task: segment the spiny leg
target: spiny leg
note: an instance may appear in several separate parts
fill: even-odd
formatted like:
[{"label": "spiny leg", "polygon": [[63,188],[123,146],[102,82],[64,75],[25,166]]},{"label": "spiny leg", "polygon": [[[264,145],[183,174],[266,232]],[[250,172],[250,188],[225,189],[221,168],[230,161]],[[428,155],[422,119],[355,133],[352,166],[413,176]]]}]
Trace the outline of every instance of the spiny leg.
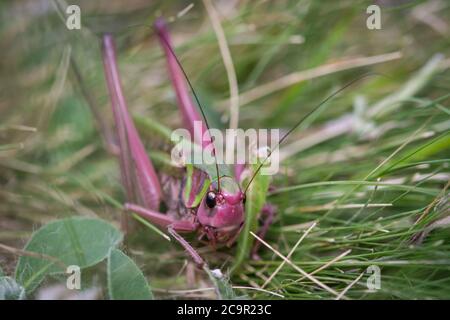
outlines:
[{"label": "spiny leg", "polygon": [[192,258],[196,265],[200,268],[204,266],[205,262],[196,251],[178,232],[193,232],[197,230],[197,225],[193,222],[185,220],[177,220],[165,214],[156,211],[150,210],[134,204],[127,203],[125,205],[125,209],[136,213],[142,217],[157,225],[161,227],[167,227],[169,234],[179,242]]},{"label": "spiny leg", "polygon": [[179,234],[177,232],[173,226],[172,225],[168,227],[168,231],[183,247],[189,254],[192,258],[197,266],[197,267],[201,268],[205,265],[205,261],[204,261],[193,247]]}]

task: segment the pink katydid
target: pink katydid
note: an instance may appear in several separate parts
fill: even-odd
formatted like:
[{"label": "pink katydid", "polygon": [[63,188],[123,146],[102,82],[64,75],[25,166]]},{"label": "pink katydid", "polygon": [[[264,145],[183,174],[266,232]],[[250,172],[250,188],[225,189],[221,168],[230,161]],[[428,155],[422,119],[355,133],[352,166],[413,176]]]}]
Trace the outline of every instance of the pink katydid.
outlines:
[{"label": "pink katydid", "polygon": [[[160,211],[160,205],[163,200],[163,192],[154,167],[147,155],[137,130],[129,113],[123,93],[117,65],[113,36],[108,34],[103,36],[102,42],[104,69],[115,121],[120,151],[119,155],[122,179],[126,192],[128,202],[124,206],[126,211],[136,213],[156,225],[167,230],[184,248],[198,266],[204,265],[205,261],[197,252],[180,234],[184,232],[200,232],[201,237],[206,236],[211,243],[226,243],[230,245],[236,240],[245,223],[245,209],[246,195],[252,183],[272,153],[296,128],[322,105],[343,90],[367,75],[357,78],[330,95],[308,113],[289,130],[254,170],[245,188],[241,188],[238,182],[243,169],[241,165],[236,165],[234,177],[221,175],[216,161],[215,176],[207,174],[199,168],[187,167],[188,181],[184,187],[183,210],[174,216]],[[163,21],[159,18],[155,24],[155,30],[164,51],[171,80],[175,90],[184,125],[194,138],[195,142],[205,148],[214,143],[212,139],[203,140],[194,134],[193,121],[201,121],[204,133],[210,128],[198,98],[189,80],[171,46],[169,34]],[[259,232],[259,237],[264,237],[274,216],[274,208],[266,203],[260,210],[266,218]],[[189,94],[188,87],[190,88],[200,111],[200,115]],[[258,246],[255,245],[251,254],[255,256]]]},{"label": "pink katydid", "polygon": [[[204,261],[190,244],[180,236],[178,232],[189,232],[200,231],[213,243],[234,240],[244,221],[244,204],[245,196],[237,184],[229,177],[218,177],[215,184],[208,182],[205,174],[195,169],[191,171],[191,178],[194,183],[209,184],[209,190],[198,185],[192,186],[188,193],[200,190],[204,191],[199,202],[188,198],[185,204],[186,210],[180,220],[158,211],[162,197],[162,189],[154,168],[146,153],[145,149],[128,111],[121,84],[117,66],[113,37],[107,34],[103,38],[103,55],[105,75],[113,110],[120,151],[120,160],[122,179],[127,192],[127,198],[130,202],[125,204],[125,209],[136,213],[154,224],[167,229],[170,234],[182,245],[191,256],[197,265],[203,265]],[[168,33],[163,22],[159,20],[155,25],[160,40],[166,54],[170,75],[174,86],[184,123],[187,129],[194,135],[193,121],[203,121],[191,99],[187,89],[182,69],[172,50]],[[205,132],[207,127],[207,121],[203,114]],[[207,147],[207,142],[201,144]]]}]

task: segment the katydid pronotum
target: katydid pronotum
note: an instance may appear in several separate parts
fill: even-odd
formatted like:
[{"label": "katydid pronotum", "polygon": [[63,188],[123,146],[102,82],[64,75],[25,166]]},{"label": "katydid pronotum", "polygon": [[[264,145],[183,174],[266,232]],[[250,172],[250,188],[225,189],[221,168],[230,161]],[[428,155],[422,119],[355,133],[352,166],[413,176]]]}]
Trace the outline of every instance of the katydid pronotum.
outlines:
[{"label": "katydid pronotum", "polygon": [[[171,236],[179,242],[199,267],[205,265],[205,261],[190,244],[179,234],[186,232],[199,232],[199,239],[204,238],[214,246],[218,243],[233,244],[243,229],[246,222],[246,199],[252,184],[256,182],[261,169],[276,148],[306,119],[322,105],[341,91],[363,77],[355,79],[330,95],[297,122],[278,142],[257,165],[250,169],[251,175],[245,179],[246,187],[241,187],[244,165],[235,165],[233,176],[222,175],[216,161],[215,170],[207,172],[201,168],[190,165],[186,166],[186,178],[177,185],[181,191],[177,201],[178,205],[161,212],[161,203],[166,201],[164,192],[154,167],[147,154],[138,132],[129,113],[122,89],[116,58],[114,41],[111,34],[103,35],[102,42],[104,70],[116,126],[122,182],[126,190],[127,202],[124,206],[126,212],[133,212],[161,228],[166,229]],[[185,72],[171,47],[171,42],[165,23],[159,18],[154,25],[156,34],[164,51],[169,73],[176,95],[185,128],[194,136],[193,121],[201,121],[205,133],[209,130],[208,122],[198,98]],[[259,237],[264,237],[273,219],[275,212],[274,207],[266,203],[261,203],[258,208],[265,219],[259,231]],[[209,141],[196,141],[203,147],[214,144],[212,137]],[[258,247],[256,242],[251,250],[255,257]],[[193,102],[188,87],[194,96],[197,106]],[[268,184],[261,191],[267,193]]]}]

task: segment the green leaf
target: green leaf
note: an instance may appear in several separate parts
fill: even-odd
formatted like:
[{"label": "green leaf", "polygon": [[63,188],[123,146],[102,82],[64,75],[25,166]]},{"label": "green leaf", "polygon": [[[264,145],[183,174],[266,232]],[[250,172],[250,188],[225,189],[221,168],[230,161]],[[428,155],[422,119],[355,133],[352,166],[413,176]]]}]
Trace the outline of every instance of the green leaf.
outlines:
[{"label": "green leaf", "polygon": [[[216,165],[214,164],[194,164],[193,166],[202,171],[208,174],[209,179],[213,182],[217,181],[217,172]],[[231,177],[233,176],[230,167],[226,164],[220,164],[220,162],[217,166],[219,171],[219,176],[222,177],[226,176]]]},{"label": "green leaf", "polygon": [[13,278],[4,276],[0,278],[0,300],[21,300],[25,299],[25,289],[16,282]]},{"label": "green leaf", "polygon": [[[227,176],[232,177],[233,175],[232,171],[229,165],[224,163],[216,158],[212,158],[207,161],[204,159],[206,155],[203,147],[198,144],[191,141],[180,135],[172,152],[176,153],[180,152],[184,155],[185,159],[183,161],[188,164],[192,164],[196,168],[208,174],[209,177],[212,182],[217,181],[217,168],[220,177]],[[206,163],[211,161],[211,164]],[[217,166],[216,168],[216,163],[218,160]]]},{"label": "green leaf", "polygon": [[[250,231],[257,232],[258,226],[258,217],[265,203],[270,181],[270,176],[261,174],[262,170],[260,170],[254,179],[247,192],[246,197],[247,198],[245,206],[245,223],[238,239],[238,243],[235,261],[232,267],[233,272],[239,268],[240,266],[249,256],[254,240],[253,236],[251,236]],[[252,166],[254,172],[259,165],[258,163]]]},{"label": "green leaf", "polygon": [[[209,164],[205,163],[207,161],[202,161],[199,163],[193,163],[193,166],[202,171],[208,174],[209,177],[212,182],[217,181],[217,170],[218,168],[218,173],[220,177],[227,176],[232,177],[233,175],[231,169],[229,165],[219,161],[216,168],[216,164],[217,158],[213,163]],[[201,159],[204,154],[203,148],[197,144],[185,140],[187,147],[190,148],[192,147],[192,155],[193,159],[191,160],[197,159]],[[195,162],[194,160],[189,163]]]},{"label": "green leaf", "polygon": [[149,300],[153,299],[153,295],[149,286],[142,272],[134,262],[126,255],[118,249],[112,249],[108,257],[108,289],[110,298],[114,300]]},{"label": "green leaf", "polygon": [[23,256],[19,259],[15,274],[16,280],[23,285],[27,293],[33,291],[48,274],[52,274],[65,273],[68,265],[75,265],[84,268],[94,265],[106,258],[110,249],[116,247],[122,239],[122,234],[112,225],[104,221],[98,219],[73,217],[52,222],[44,226],[34,233],[24,250],[37,253],[42,256]]},{"label": "green leaf", "polygon": [[374,172],[370,177],[380,176],[384,175],[392,171],[405,166],[411,163],[419,161],[426,159],[430,159],[434,155],[440,152],[444,152],[450,148],[450,133],[446,132],[435,138],[430,141],[428,141],[418,147],[415,147],[412,151],[408,151],[401,156],[399,160],[395,159],[391,160],[387,165],[387,169],[381,169],[377,172]]},{"label": "green leaf", "polygon": [[165,126],[159,122],[151,118],[141,116],[137,115],[132,115],[133,119],[137,127],[142,133],[152,137],[152,139],[156,135],[169,141],[172,133],[172,130],[168,127]]}]

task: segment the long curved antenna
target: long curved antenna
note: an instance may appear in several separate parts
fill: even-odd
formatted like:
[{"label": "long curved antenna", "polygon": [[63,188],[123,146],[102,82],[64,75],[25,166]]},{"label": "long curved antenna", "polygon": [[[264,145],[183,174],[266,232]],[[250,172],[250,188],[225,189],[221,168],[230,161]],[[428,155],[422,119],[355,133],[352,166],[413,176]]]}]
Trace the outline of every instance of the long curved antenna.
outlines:
[{"label": "long curved antenna", "polygon": [[279,147],[282,142],[296,129],[308,118],[320,108],[324,104],[344,90],[352,85],[357,82],[367,77],[377,75],[382,75],[378,73],[370,72],[372,73],[367,73],[349,82],[342,87],[331,94],[317,105],[302,118],[285,134],[282,137],[274,148],[272,148],[266,157],[257,168],[246,187],[244,191],[244,195],[246,193],[257,174],[271,155],[275,149]]},{"label": "long curved antenna", "polygon": [[[205,122],[205,126],[209,132],[210,128],[207,118],[205,114],[201,103],[190,81],[188,76],[183,67],[172,48],[170,43],[166,38],[164,34],[162,34],[158,27],[153,28],[160,36],[159,38],[164,42],[167,48],[175,60],[177,64],[180,68],[190,88],[199,108],[203,118]],[[213,153],[215,160],[215,164],[217,179],[218,191],[220,191],[220,176],[217,158],[216,155],[216,151],[213,138],[210,134],[210,139],[213,149]],[[164,24],[163,20],[160,17],[155,23],[156,26]]]}]

